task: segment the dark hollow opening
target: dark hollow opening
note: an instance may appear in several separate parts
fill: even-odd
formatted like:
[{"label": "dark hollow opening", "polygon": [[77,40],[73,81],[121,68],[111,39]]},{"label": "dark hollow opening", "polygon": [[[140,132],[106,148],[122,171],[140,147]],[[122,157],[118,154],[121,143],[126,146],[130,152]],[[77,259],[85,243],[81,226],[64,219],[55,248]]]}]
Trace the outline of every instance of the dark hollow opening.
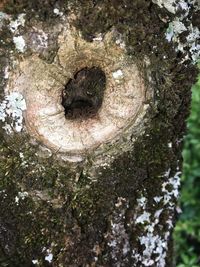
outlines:
[{"label": "dark hollow opening", "polygon": [[65,117],[68,119],[85,119],[90,118],[96,115],[98,111],[102,104],[103,100],[104,93],[106,86],[106,76],[104,72],[98,67],[93,67],[91,68],[84,68],[77,72],[74,76],[74,78],[69,80],[64,89],[62,93],[62,105],[65,110]]}]

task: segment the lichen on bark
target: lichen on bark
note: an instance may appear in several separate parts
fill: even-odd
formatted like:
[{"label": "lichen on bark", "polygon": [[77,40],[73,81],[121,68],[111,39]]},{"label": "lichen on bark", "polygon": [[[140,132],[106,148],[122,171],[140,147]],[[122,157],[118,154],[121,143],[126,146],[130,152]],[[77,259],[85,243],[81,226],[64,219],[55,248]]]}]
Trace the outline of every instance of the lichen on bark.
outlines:
[{"label": "lichen on bark", "polygon": [[[0,170],[0,263],[4,266],[166,266],[172,266],[172,247],[171,236],[175,215],[181,165],[182,136],[185,130],[185,120],[188,114],[190,102],[190,88],[194,81],[197,73],[190,50],[184,45],[182,51],[176,49],[176,45],[166,39],[168,24],[184,14],[184,8],[177,6],[174,13],[154,1],[76,1],[3,1],[0,7],[4,13],[0,14],[1,40],[0,46],[1,78],[1,107],[5,115],[5,121],[1,121]],[[25,85],[18,79],[13,81],[13,77],[21,77],[35,66],[36,73],[41,65],[46,87],[46,68],[54,68],[60,49],[69,47],[65,27],[72,27],[84,48],[81,66],[76,65],[75,73],[90,64],[89,56],[95,48],[103,44],[108,34],[112,33],[112,40],[107,48],[109,57],[116,45],[127,60],[120,63],[120,68],[107,70],[120,80],[121,69],[136,65],[145,88],[146,94],[142,104],[145,112],[120,132],[117,139],[106,140],[101,149],[87,150],[81,160],[73,159],[69,160],[69,155],[52,148],[36,135],[30,133],[26,124],[21,132],[16,131],[12,114],[16,114],[16,110],[24,112],[20,103],[21,95],[11,103],[6,97],[11,94],[10,88],[18,89]],[[191,1],[187,18],[191,25],[198,9],[195,1]],[[47,80],[54,85],[61,79],[64,84],[68,82],[65,73],[56,71],[56,79]],[[70,65],[63,52],[60,64]],[[30,82],[26,92],[32,91],[33,74]],[[20,64],[25,66],[23,72],[16,74]],[[131,67],[128,74],[131,80],[135,77]],[[185,18],[181,17],[181,23],[185,23]],[[37,99],[32,98],[36,103],[41,99]],[[23,38],[24,42],[16,44]],[[25,99],[26,95],[19,91]],[[32,63],[26,64],[31,59]]]}]

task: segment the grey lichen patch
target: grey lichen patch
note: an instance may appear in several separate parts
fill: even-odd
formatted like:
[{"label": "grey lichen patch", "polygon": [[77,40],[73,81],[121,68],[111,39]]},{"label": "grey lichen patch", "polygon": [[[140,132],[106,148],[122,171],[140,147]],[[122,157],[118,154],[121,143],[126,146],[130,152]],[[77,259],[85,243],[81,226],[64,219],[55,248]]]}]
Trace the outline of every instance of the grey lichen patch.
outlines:
[{"label": "grey lichen patch", "polygon": [[13,19],[12,16],[9,15],[5,13],[1,12],[0,20],[2,24],[0,28],[4,25],[8,24],[7,32],[8,31],[10,31],[13,36],[12,40],[14,44],[17,51],[22,53],[25,52],[25,48],[26,46],[25,41],[22,35],[20,35],[20,29],[25,27],[25,18],[26,14],[24,13],[18,15],[17,19]]},{"label": "grey lichen patch", "polygon": [[110,228],[108,234],[105,234],[105,238],[107,243],[108,248],[109,248],[112,260],[113,261],[109,263],[113,265],[114,266],[126,266],[128,263],[127,257],[130,252],[130,242],[129,237],[126,231],[126,217],[125,217],[127,209],[129,208],[129,205],[127,200],[119,197],[116,202],[115,205],[115,211],[112,215],[110,221]]},{"label": "grey lichen patch", "polygon": [[[137,224],[143,229],[142,234],[137,237],[137,241],[139,242],[142,249],[138,251],[137,247],[132,249],[132,256],[139,265],[146,266],[155,266],[155,264],[161,267],[165,267],[167,263],[166,262],[169,241],[174,222],[174,212],[176,208],[176,202],[178,195],[178,190],[180,186],[180,174],[179,170],[173,177],[170,177],[170,169],[163,175],[164,181],[160,184],[161,188],[161,195],[157,195],[154,192],[153,202],[154,209],[149,210],[149,200],[145,197],[145,193],[141,197],[137,199],[138,206],[136,208],[136,212],[134,215],[134,219],[133,221],[137,228]],[[164,229],[160,226],[163,219],[166,220],[166,226]]]},{"label": "grey lichen patch", "polygon": [[26,46],[24,38],[21,36],[16,36],[18,37],[13,37],[13,41],[17,50],[22,53],[25,51],[25,46]]},{"label": "grey lichen patch", "polygon": [[28,32],[27,31],[24,37],[25,37],[28,50],[30,54],[37,54],[41,59],[45,61],[49,64],[53,63],[53,62],[58,51],[59,46],[58,41],[58,36],[62,30],[62,26],[59,24],[55,27],[50,28],[37,23],[38,22],[34,22]]},{"label": "grey lichen patch", "polygon": [[[0,121],[4,122],[4,126],[1,128],[5,129],[8,134],[15,130],[19,133],[22,129],[23,125],[23,111],[27,110],[26,109],[26,103],[23,97],[20,93],[16,92],[13,92],[5,96],[5,100],[0,104]],[[10,123],[9,120],[9,119],[11,119]]]},{"label": "grey lichen patch", "polygon": [[188,2],[184,1],[180,1],[176,3],[174,3],[174,8],[173,13],[178,15],[174,18],[174,20],[170,22],[166,33],[166,39],[170,42],[174,42],[176,47],[176,51],[177,51],[181,52],[184,56],[183,62],[191,58],[194,63],[196,63],[200,56],[200,33],[199,29],[197,25],[193,24],[192,20],[190,21],[191,11],[198,8],[198,3],[195,1],[190,1]]},{"label": "grey lichen patch", "polygon": [[0,30],[4,22],[4,20],[8,20],[9,19],[9,15],[5,13],[0,11]]},{"label": "grey lichen patch", "polygon": [[25,25],[25,18],[26,14],[24,13],[22,13],[18,15],[17,19],[14,20],[10,20],[9,28],[11,32],[16,34],[19,33],[19,27],[24,27]]},{"label": "grey lichen patch", "polygon": [[[175,14],[177,10],[181,7],[183,9],[187,9],[188,7],[187,2],[183,0],[179,1],[173,0],[154,0],[151,2],[153,2],[160,6],[158,7],[163,7],[165,8],[170,12],[174,14]],[[192,1],[190,2],[195,2],[193,1]]]}]

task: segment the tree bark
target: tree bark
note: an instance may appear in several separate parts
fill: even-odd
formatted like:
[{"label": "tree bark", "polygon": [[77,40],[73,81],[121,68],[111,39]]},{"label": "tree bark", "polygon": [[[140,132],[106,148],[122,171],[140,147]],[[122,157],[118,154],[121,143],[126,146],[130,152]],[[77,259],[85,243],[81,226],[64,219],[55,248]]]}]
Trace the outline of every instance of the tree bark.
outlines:
[{"label": "tree bark", "polygon": [[1,136],[0,153],[0,266],[65,266],[173,266],[173,248],[172,233],[176,216],[176,209],[182,164],[181,155],[183,137],[190,104],[191,86],[195,81],[197,72],[195,62],[199,54],[199,1],[163,1],[125,0],[99,1],[47,0],[43,1],[5,0],[0,3],[0,28],[1,32],[0,53],[1,70],[0,81],[1,98],[0,109]]}]

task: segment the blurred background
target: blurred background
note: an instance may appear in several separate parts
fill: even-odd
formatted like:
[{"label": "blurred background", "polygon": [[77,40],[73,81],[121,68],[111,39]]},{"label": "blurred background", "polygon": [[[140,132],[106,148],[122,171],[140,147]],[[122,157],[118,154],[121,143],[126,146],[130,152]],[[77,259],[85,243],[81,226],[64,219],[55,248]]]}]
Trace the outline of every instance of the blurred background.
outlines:
[{"label": "blurred background", "polygon": [[183,164],[182,185],[180,203],[180,207],[182,211],[176,226],[174,234],[176,255],[176,267],[200,267],[200,75],[199,75],[197,83],[193,86],[192,91],[192,96],[191,113],[187,123],[188,129],[187,134],[185,138],[185,142],[184,146],[183,157],[184,162]]}]

